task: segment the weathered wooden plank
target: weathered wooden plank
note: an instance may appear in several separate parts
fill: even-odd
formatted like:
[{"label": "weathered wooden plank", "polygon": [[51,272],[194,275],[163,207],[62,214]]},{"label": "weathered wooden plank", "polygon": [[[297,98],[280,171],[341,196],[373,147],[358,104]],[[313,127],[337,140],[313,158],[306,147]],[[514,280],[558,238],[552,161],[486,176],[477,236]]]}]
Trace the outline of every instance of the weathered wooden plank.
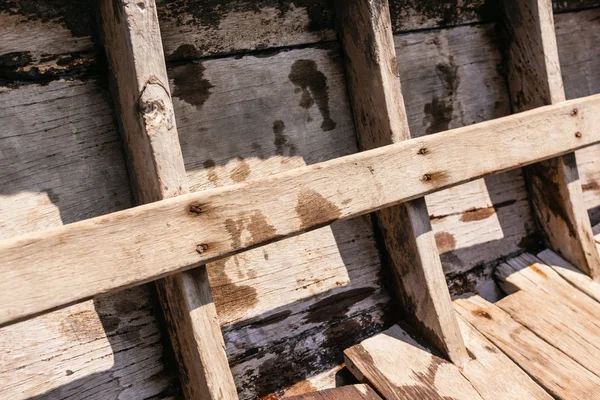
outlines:
[{"label": "weathered wooden plank", "polygon": [[472,359],[461,367],[460,371],[468,380],[482,397],[486,400],[521,399],[544,399],[548,400],[552,398],[548,393],[537,384],[516,364],[491,342],[460,316],[458,322],[469,353]]},{"label": "weathered wooden plank", "polygon": [[[523,290],[506,297],[494,304],[509,314],[511,318],[526,327],[548,343],[564,353],[597,376],[600,372],[600,344],[597,339],[600,334],[600,328],[591,321],[587,313],[576,311],[559,301],[543,292],[539,291],[533,293],[527,290]],[[579,296],[586,296],[580,292]]]},{"label": "weathered wooden plank", "polygon": [[600,388],[600,378],[551,345],[511,318],[509,314],[492,304],[476,296],[466,299],[457,299],[454,303],[459,314],[463,317],[490,340],[552,395],[562,399],[585,399]]},{"label": "weathered wooden plank", "polygon": [[558,255],[550,250],[545,250],[538,254],[537,257],[546,263],[564,279],[590,297],[600,302],[600,284],[587,276],[581,273],[581,271],[571,264],[563,259]]},{"label": "weathered wooden plank", "polygon": [[[367,150],[411,139],[397,69],[397,64],[387,1],[356,0],[350,2],[336,1],[336,9],[345,55],[348,86],[351,97],[356,130],[361,148]],[[468,357],[456,322],[430,222],[425,200],[423,198],[381,210],[376,213],[391,264],[394,289],[406,312],[406,317],[445,354],[456,364],[461,365]]]},{"label": "weathered wooden plank", "polygon": [[387,400],[432,399],[443,399],[449,397],[455,399],[481,399],[478,393],[462,375],[457,367],[449,362],[435,355],[420,345],[398,326],[396,325],[391,328],[352,347],[345,351],[346,365],[355,376],[361,381],[367,381]]},{"label": "weathered wooden plank", "polygon": [[[100,22],[104,44],[115,87],[119,119],[126,148],[137,202],[143,204],[161,200],[189,192],[184,164],[178,137],[172,101],[168,86],[168,80],[154,0],[136,1],[123,0],[119,1],[103,1],[99,4]],[[187,398],[236,399],[237,395],[235,385],[228,364],[224,343],[205,268],[167,277],[156,283],[182,376],[182,386]]]},{"label": "weathered wooden plank", "polygon": [[[509,260],[497,268],[496,275],[500,285],[508,294],[517,290],[524,290],[533,294],[540,293],[562,303],[573,311],[584,315],[597,325],[600,326],[600,305],[595,301],[570,284],[560,276],[557,272],[537,258],[526,253],[522,255]],[[584,276],[580,271],[580,275]]]},{"label": "weathered wooden plank", "polygon": [[[506,0],[504,4],[505,24],[508,29],[509,42],[508,51],[509,74],[508,78],[514,112],[522,111],[548,104],[552,104],[563,101],[565,97],[558,56],[551,3],[549,0]],[[584,202],[577,169],[575,153],[530,166],[525,169],[533,207],[544,238],[550,248],[558,252],[591,276],[600,275],[600,258],[592,239],[591,226]]]},{"label": "weathered wooden plank", "polygon": [[[600,42],[600,25],[597,20],[600,16],[600,8],[571,13],[555,14],[555,23],[558,49],[564,86],[567,99],[600,93],[600,53],[591,50],[596,42]],[[595,146],[576,152],[577,162],[585,202],[590,214],[592,224],[598,224],[600,220],[600,187],[597,177],[597,172],[600,168],[598,164],[600,152],[600,146]]]},{"label": "weathered wooden plank", "polygon": [[[11,286],[1,291],[3,309],[1,321],[4,323],[75,302],[108,291],[139,284],[266,243],[423,196],[428,193],[490,174],[552,157],[600,141],[598,105],[600,96],[592,96],[475,125],[407,141],[279,174],[257,181],[185,195],[59,228],[4,241],[0,246],[3,282]],[[91,237],[95,248],[99,242],[112,251],[89,253]],[[77,289],[65,293],[63,284]],[[129,266],[126,271],[119,267],[126,260]],[[481,154],[490,154],[483,163]],[[42,259],[37,256],[41,251],[47,256]],[[201,236],[195,231],[201,223]]]},{"label": "weathered wooden plank", "polygon": [[338,388],[309,393],[302,395],[287,397],[285,399],[294,400],[337,400],[341,399],[354,400],[382,400],[373,389],[369,385],[359,384],[361,385],[343,386]]}]

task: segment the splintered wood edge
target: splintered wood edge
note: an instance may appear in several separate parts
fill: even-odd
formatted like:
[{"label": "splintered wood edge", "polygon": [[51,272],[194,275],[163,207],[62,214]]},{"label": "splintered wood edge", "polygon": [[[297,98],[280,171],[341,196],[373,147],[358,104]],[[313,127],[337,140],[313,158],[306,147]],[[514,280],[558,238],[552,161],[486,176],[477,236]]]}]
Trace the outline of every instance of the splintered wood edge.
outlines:
[{"label": "splintered wood edge", "polygon": [[176,197],[56,228],[8,239],[0,244],[0,324],[5,324],[90,298],[98,294],[134,286],[278,240],[420,197],[439,190],[489,175],[560,155],[600,142],[600,95],[594,95],[486,122],[406,141],[278,174],[259,180]]}]

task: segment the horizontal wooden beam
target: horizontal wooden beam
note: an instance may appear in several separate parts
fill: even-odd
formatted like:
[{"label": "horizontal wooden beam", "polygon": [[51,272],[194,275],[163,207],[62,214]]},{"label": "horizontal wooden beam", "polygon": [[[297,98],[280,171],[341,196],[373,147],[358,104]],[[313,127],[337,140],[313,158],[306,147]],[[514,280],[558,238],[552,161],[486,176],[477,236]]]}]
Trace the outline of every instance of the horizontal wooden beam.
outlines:
[{"label": "horizontal wooden beam", "polygon": [[600,94],[533,110],[482,123],[410,140],[282,173],[259,180],[180,196],[60,227],[13,238],[0,243],[0,324],[5,324],[87,299],[99,294],[141,284],[264,244],[320,227],[424,196],[430,193],[494,173],[519,167],[570,152],[600,142]]}]

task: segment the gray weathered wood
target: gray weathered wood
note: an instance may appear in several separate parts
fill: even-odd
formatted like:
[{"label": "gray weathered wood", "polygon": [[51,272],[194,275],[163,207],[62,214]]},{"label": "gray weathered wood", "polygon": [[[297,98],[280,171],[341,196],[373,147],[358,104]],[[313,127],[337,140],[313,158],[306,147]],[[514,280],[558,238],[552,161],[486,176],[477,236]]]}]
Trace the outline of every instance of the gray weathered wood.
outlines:
[{"label": "gray weathered wood", "polygon": [[443,399],[449,397],[455,399],[481,399],[478,393],[462,375],[456,366],[445,360],[432,354],[428,350],[421,346],[397,325],[350,348],[345,351],[346,364],[352,373],[361,381],[368,381],[385,399],[392,400]]},{"label": "gray weathered wood", "polygon": [[456,309],[460,315],[491,341],[553,396],[562,399],[588,399],[590,393],[594,393],[600,390],[600,378],[576,362],[567,355],[546,342],[528,329],[512,319],[510,315],[496,306],[476,296],[466,299],[455,300]]},{"label": "gray weathered wood", "polygon": [[[398,75],[396,57],[387,1],[352,0],[354,1],[336,1],[336,8],[346,60],[347,79],[352,104],[356,130],[361,148],[367,150],[411,139]],[[421,198],[407,203],[379,210],[377,216],[391,264],[395,292],[403,305],[408,319],[457,365],[461,365],[468,357],[456,322],[430,222],[425,200]]]},{"label": "gray weathered wood", "polygon": [[460,368],[461,372],[485,400],[500,400],[541,399],[548,400],[552,398],[549,394],[536,383],[513,361],[469,323],[459,316],[458,322],[469,353],[472,358]]},{"label": "gray weathered wood", "polygon": [[[99,3],[100,21],[104,43],[115,87],[119,118],[126,149],[137,201],[141,205],[189,192],[169,88],[154,0],[134,1],[124,0],[111,2],[106,0]],[[182,376],[182,386],[188,399],[203,398],[210,399],[237,398],[236,388],[228,364],[224,343],[205,268],[167,277],[156,283]]]},{"label": "gray weathered wood", "polygon": [[[2,291],[2,324],[82,300],[98,294],[146,282],[267,243],[423,196],[428,193],[490,174],[556,156],[600,141],[598,130],[600,96],[592,96],[475,125],[407,141],[279,174],[257,181],[185,195],[59,228],[7,240],[0,244],[3,283],[10,286]],[[89,251],[99,244],[110,251]],[[126,260],[129,266],[126,270],[119,267]],[[74,289],[66,292],[62,289],[68,286]],[[579,113],[571,115],[575,107]]]},{"label": "gray weathered wood", "polygon": [[[553,104],[563,101],[565,97],[558,56],[552,11],[551,0],[505,0],[504,5],[506,26],[509,33],[509,85],[514,111],[518,112],[549,104]],[[593,277],[600,275],[600,258],[593,242],[590,222],[584,202],[574,153],[533,165],[525,169],[530,190],[533,208],[545,240],[550,247]],[[575,108],[573,114],[578,112]]]}]

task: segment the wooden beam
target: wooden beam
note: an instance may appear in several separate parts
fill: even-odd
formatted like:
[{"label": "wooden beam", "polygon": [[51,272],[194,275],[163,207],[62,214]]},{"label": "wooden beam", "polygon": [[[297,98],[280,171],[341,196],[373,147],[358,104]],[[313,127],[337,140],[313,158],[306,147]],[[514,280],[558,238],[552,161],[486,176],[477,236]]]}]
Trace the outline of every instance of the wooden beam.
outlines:
[{"label": "wooden beam", "polygon": [[[127,152],[134,192],[138,204],[150,203],[179,195],[189,191],[174,115],[155,4],[155,0],[102,0],[99,4],[100,21],[107,56],[115,89],[120,125]],[[196,270],[169,276],[157,282],[159,296],[168,324],[171,339],[180,368],[181,383],[187,399],[236,399],[237,394],[225,351],[225,347],[205,268],[201,267]],[[126,268],[127,262],[123,260],[121,265],[115,264],[114,268]]]},{"label": "wooden beam", "polygon": [[[574,152],[533,165],[525,169],[525,173],[535,214],[547,245],[594,278],[600,278],[600,258],[594,242],[591,226],[584,201]],[[509,70],[509,84],[514,111],[519,112],[550,104],[555,104],[565,100],[554,27],[551,0],[504,0],[505,20],[509,38],[508,50]],[[578,111],[575,107],[572,111],[575,115]]]},{"label": "wooden beam", "polygon": [[4,324],[84,300],[99,294],[141,284],[265,244],[383,208],[416,199],[430,193],[488,175],[540,161],[600,142],[600,94],[469,126],[402,142],[277,174],[258,180],[180,196],[56,228],[16,237],[0,242],[0,324]]},{"label": "wooden beam", "polygon": [[[363,151],[411,139],[397,69],[396,56],[387,1],[355,0],[338,0],[334,3],[345,54],[346,71],[356,130]],[[420,198],[377,211],[377,218],[391,263],[394,290],[404,309],[405,317],[442,352],[458,366],[469,360],[455,316],[432,229],[425,199]]]}]

